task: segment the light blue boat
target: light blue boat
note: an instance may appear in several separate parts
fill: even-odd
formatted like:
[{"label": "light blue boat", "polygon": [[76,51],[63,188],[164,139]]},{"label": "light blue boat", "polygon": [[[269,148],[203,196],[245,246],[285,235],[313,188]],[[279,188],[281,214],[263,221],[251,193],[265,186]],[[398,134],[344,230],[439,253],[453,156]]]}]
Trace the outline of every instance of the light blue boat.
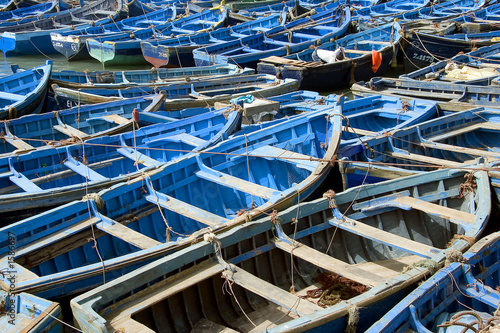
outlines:
[{"label": "light blue boat", "polygon": [[500,293],[497,288],[500,283],[499,273],[500,253],[500,234],[496,232],[481,239],[475,244],[463,255],[462,262],[455,262],[443,268],[422,284],[399,303],[365,332],[369,333],[384,332],[390,333],[411,331],[420,333],[441,332],[445,333],[486,330],[492,329],[499,324],[498,315],[498,308],[500,304]]}]

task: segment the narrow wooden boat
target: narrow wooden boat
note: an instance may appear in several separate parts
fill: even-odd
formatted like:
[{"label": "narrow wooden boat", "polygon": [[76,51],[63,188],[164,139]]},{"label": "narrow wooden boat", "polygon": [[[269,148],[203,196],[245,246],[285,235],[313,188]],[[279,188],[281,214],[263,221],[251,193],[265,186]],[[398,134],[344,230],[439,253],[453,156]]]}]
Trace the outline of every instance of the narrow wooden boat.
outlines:
[{"label": "narrow wooden boat", "polygon": [[25,115],[35,113],[39,113],[42,109],[45,103],[49,84],[49,80],[52,69],[52,61],[47,60],[45,65],[39,66],[28,70],[22,71],[0,78],[0,119],[13,119]]},{"label": "narrow wooden boat", "polygon": [[356,83],[351,86],[351,91],[358,96],[368,96],[374,94],[378,94],[392,96],[398,96],[404,98],[420,98],[438,101],[440,108],[447,110],[466,110],[474,107],[483,106],[491,108],[498,108],[497,100],[500,96],[500,87],[496,86],[484,86],[468,84],[456,84],[444,82],[430,82],[402,79],[375,77],[367,82],[361,81]]},{"label": "narrow wooden boat", "polygon": [[362,80],[368,80],[374,76],[386,72],[394,61],[398,51],[401,38],[400,32],[401,26],[396,22],[357,33],[348,35],[333,42],[329,42],[315,48],[311,48],[282,57],[273,56],[261,59],[256,68],[259,73],[275,75],[280,78],[292,78],[299,81],[299,89],[307,89],[321,91],[330,91],[348,88],[352,83]]},{"label": "narrow wooden boat", "polygon": [[[35,333],[39,332],[56,333],[63,332],[61,307],[58,303],[49,301],[33,295],[26,293],[15,294],[0,290],[1,305],[0,322],[3,332],[10,333],[18,332]],[[15,279],[17,273],[8,271],[6,274]],[[13,241],[16,238],[12,236]]]},{"label": "narrow wooden boat", "polygon": [[498,319],[498,308],[500,304],[500,293],[497,288],[500,283],[499,275],[500,249],[500,234],[496,232],[485,237],[472,246],[463,256],[462,262],[455,262],[443,268],[422,284],[399,303],[366,331],[370,333],[381,332],[407,332],[411,330],[417,332],[429,332],[439,330],[444,332],[463,331],[469,330],[476,331],[483,329],[495,331],[500,323]]},{"label": "narrow wooden boat", "polygon": [[426,0],[422,0],[414,1],[410,2],[402,0],[394,0],[390,1],[386,1],[379,4],[368,6],[359,7],[354,5],[353,7],[353,21],[366,20],[374,22],[378,19],[386,20],[384,23],[390,22],[395,16],[414,11],[425,7],[429,5],[430,1]]},{"label": "narrow wooden boat", "polygon": [[[16,256],[13,260],[19,275],[16,292],[31,291],[41,297],[54,297],[74,294],[120,276],[136,268],[199,240],[208,229],[217,233],[258,217],[271,210],[284,208],[305,199],[315,191],[333,166],[332,161],[340,140],[340,105],[333,107],[325,107],[314,112],[293,117],[286,121],[225,140],[201,153],[191,153],[170,161],[162,168],[145,172],[141,176],[90,196],[86,200],[73,202],[4,228],[0,234],[1,243],[7,240],[8,231],[16,235]],[[174,150],[165,150],[167,141],[174,145],[174,136],[144,141],[135,151],[131,149],[121,150],[135,160],[145,162],[181,152]],[[1,247],[0,268],[8,264],[6,247]],[[184,140],[200,142],[189,135],[184,135]],[[7,281],[0,277],[0,283],[4,288]],[[94,237],[95,243],[88,243],[88,237]]]},{"label": "narrow wooden boat", "polygon": [[17,8],[21,8],[28,7],[33,5],[40,4],[40,2],[35,0],[22,0],[18,1],[10,0],[1,0],[0,3],[0,11],[9,11],[14,10]]},{"label": "narrow wooden boat", "polygon": [[99,40],[99,38],[113,34],[121,34],[124,32],[132,32],[138,29],[145,28],[154,24],[170,22],[176,18],[177,12],[175,4],[150,13],[124,19],[119,21],[106,24],[99,26],[89,27],[82,29],[63,32],[55,32],[50,34],[51,41],[53,46],[56,51],[62,54],[69,60],[73,60],[92,59],[86,47],[86,39],[92,38]]},{"label": "narrow wooden boat", "polygon": [[264,57],[273,56],[284,56],[288,54],[299,52],[309,47],[323,43],[342,36],[346,33],[350,23],[351,14],[348,8],[343,8],[339,7],[339,10],[335,11],[329,20],[322,19],[317,22],[310,22],[308,25],[298,26],[288,31],[279,31],[274,34],[259,34],[241,38],[236,40],[219,43],[193,50],[193,56],[197,66],[201,66],[232,63],[244,67],[256,68],[257,62]]},{"label": "narrow wooden boat", "polygon": [[134,109],[139,112],[139,122],[134,124],[142,127],[157,122],[166,122],[170,120],[159,117],[158,119],[148,113],[160,110],[164,100],[164,94],[134,98],[106,103],[76,107],[51,113],[47,113],[36,115],[28,115],[2,123],[0,126],[2,133],[0,144],[0,158],[26,153],[43,147],[48,148],[72,144],[76,142],[81,142],[93,138],[106,135],[111,135],[132,130],[134,125],[133,114]]},{"label": "narrow wooden boat", "polygon": [[100,37],[99,40],[91,39],[86,40],[88,50],[91,56],[106,65],[136,65],[142,63],[147,63],[142,54],[141,47],[141,41],[148,41],[163,37],[175,36],[181,34],[191,34],[197,31],[204,30],[212,30],[224,26],[227,16],[227,9],[223,6],[213,10],[206,10],[196,14],[192,14],[169,23],[163,22],[148,28],[135,30],[132,33],[128,32],[108,36]]},{"label": "narrow wooden boat", "polygon": [[136,96],[141,96],[154,93],[159,90],[167,95],[164,105],[164,110],[178,110],[191,107],[202,107],[214,105],[215,102],[229,101],[230,99],[250,94],[262,98],[278,95],[297,90],[298,84],[296,80],[289,79],[281,80],[269,75],[262,75],[250,75],[236,76],[220,79],[211,79],[180,83],[172,83],[164,86],[152,87],[133,87],[125,89],[80,89],[76,90],[52,85],[56,100],[63,105],[71,102],[76,106],[82,104],[91,104],[119,100]]},{"label": "narrow wooden boat", "polygon": [[6,58],[7,57],[23,54],[32,54],[43,55],[57,53],[53,47],[50,38],[50,32],[61,32],[103,24],[110,22],[111,18],[116,19],[118,14],[121,10],[122,1],[108,0],[98,0],[79,8],[61,12],[55,16],[27,23],[12,26],[0,27],[0,49]]},{"label": "narrow wooden boat", "polygon": [[22,7],[15,9],[7,11],[0,11],[0,21],[2,25],[8,21],[12,24],[16,24],[21,20],[25,19],[29,17],[40,17],[45,14],[54,12],[58,10],[58,0],[52,0],[42,3],[41,3],[26,7]]},{"label": "narrow wooden boat", "polygon": [[297,205],[288,210],[246,223],[221,234],[206,232],[200,241],[74,298],[71,303],[75,321],[83,331],[117,331],[121,326],[149,332],[164,330],[182,332],[211,327],[221,331],[301,332],[312,329],[332,332],[363,331],[421,280],[430,274],[431,269],[441,267],[448,253],[459,253],[467,248],[481,234],[490,213],[490,194],[486,172],[478,172],[473,177],[478,187],[458,198],[466,172],[454,170],[440,170],[434,172],[352,189],[336,194],[329,192],[321,199]]},{"label": "narrow wooden boat", "polygon": [[[499,121],[500,113],[496,110],[478,108],[454,113],[391,132],[387,135],[367,139],[356,145],[346,146],[339,150],[339,158],[346,159],[345,163],[339,163],[347,169],[351,168],[351,162],[364,162],[364,168],[358,165],[357,170],[345,171],[345,178],[353,178],[357,176],[359,180],[368,182],[391,178],[399,173],[418,172],[425,172],[439,168],[461,168],[474,170],[479,168],[488,170],[494,183],[498,183],[499,176],[498,161],[500,157],[500,146],[499,137],[500,125]],[[369,174],[366,169],[378,169],[379,165],[389,167]],[[376,179],[370,180],[372,174],[376,174]]]},{"label": "narrow wooden boat", "polygon": [[500,76],[500,59],[498,55],[500,51],[500,44],[494,44],[489,46],[485,46],[465,54],[459,54],[447,60],[443,60],[407,74],[400,75],[399,78],[404,79],[408,79],[424,81],[438,81],[455,83],[488,85],[495,77]]},{"label": "narrow wooden boat", "polygon": [[180,82],[188,82],[200,80],[221,78],[241,75],[254,74],[254,70],[249,68],[240,68],[235,65],[229,64],[227,65],[219,65],[199,67],[192,67],[161,69],[145,70],[109,71],[79,72],[66,70],[60,71],[53,71],[51,77],[51,83],[56,84],[60,87],[64,87],[76,89],[85,88],[96,88],[117,89],[135,86],[159,86],[171,83]]},{"label": "narrow wooden boat", "polygon": [[[236,111],[226,119],[223,113],[226,109],[218,112],[206,113],[183,120],[147,126],[138,130],[113,136],[101,137],[58,147],[36,150],[17,156],[0,159],[1,176],[0,181],[0,211],[6,218],[6,213],[58,205],[81,198],[87,193],[100,191],[118,183],[140,176],[146,171],[160,167],[170,160],[190,152],[194,149],[201,150],[214,144],[236,131],[241,123],[241,114]],[[160,139],[145,147],[161,152],[161,156],[144,157],[133,148],[156,138]],[[61,124],[57,127],[69,134],[76,132],[75,136],[84,134],[69,125]],[[164,154],[161,149],[171,149]],[[175,136],[168,138],[169,134],[179,134]],[[157,121],[161,117],[156,115]]]}]

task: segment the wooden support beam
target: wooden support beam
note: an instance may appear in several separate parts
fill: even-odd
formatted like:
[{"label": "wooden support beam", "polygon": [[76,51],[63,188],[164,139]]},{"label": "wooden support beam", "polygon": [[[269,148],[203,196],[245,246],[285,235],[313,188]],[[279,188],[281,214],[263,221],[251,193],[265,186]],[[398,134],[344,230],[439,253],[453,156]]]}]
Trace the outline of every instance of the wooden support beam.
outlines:
[{"label": "wooden support beam", "polygon": [[158,192],[154,194],[150,194],[145,197],[147,201],[151,202],[151,203],[160,205],[162,207],[178,214],[194,220],[206,225],[211,226],[217,225],[223,223],[230,221],[228,219],[199,208],[195,206],[189,204],[170,196]]},{"label": "wooden support beam", "polygon": [[432,157],[418,154],[410,153],[408,154],[396,152],[386,152],[383,154],[386,154],[396,158],[412,161],[420,162],[428,165],[431,164],[444,167],[453,168],[459,168],[464,166],[464,163],[455,162],[437,158]]},{"label": "wooden support beam", "polygon": [[225,173],[217,172],[217,174],[209,172],[203,171],[199,171],[195,174],[200,178],[205,179],[217,184],[234,189],[238,191],[269,200],[274,196],[278,195],[280,192],[276,190],[259,185]]},{"label": "wooden support beam", "polygon": [[120,125],[129,123],[132,120],[123,117],[117,114],[111,114],[109,115],[104,115],[103,118],[105,118]]},{"label": "wooden support beam", "polygon": [[13,146],[17,149],[25,151],[35,150],[35,148],[21,139],[15,137],[11,137],[6,135],[1,138]]},{"label": "wooden support beam", "polygon": [[109,179],[105,177],[95,171],[84,164],[76,160],[72,157],[68,157],[68,158],[64,163],[64,165],[76,173],[82,176],[83,177],[87,178],[91,181],[105,181]]},{"label": "wooden support beam", "polygon": [[163,163],[156,160],[141,153],[136,150],[129,148],[120,148],[116,151],[123,156],[128,158],[138,163],[148,167],[153,166],[159,166],[163,164]]},{"label": "wooden support beam", "polygon": [[129,318],[134,314],[156,303],[197,284],[207,279],[219,274],[223,271],[223,266],[219,264],[215,258],[211,258],[167,278],[122,300],[119,301],[109,307],[107,312],[104,317],[110,324],[113,328],[120,328],[118,324],[125,318]]},{"label": "wooden support beam", "polygon": [[369,136],[374,136],[378,134],[379,133],[367,130],[357,128],[353,128],[349,126],[343,126],[342,129],[343,131],[351,133],[355,133],[360,135]]},{"label": "wooden support beam", "polygon": [[473,224],[475,220],[475,215],[473,214],[461,211],[422,200],[412,197],[399,197],[394,199],[394,201],[410,206],[414,209],[416,209],[432,215],[435,215],[447,219],[454,223],[465,226]]},{"label": "wooden support beam", "polygon": [[141,249],[146,249],[154,247],[162,244],[162,243],[149,237],[142,234],[119,223],[115,221],[111,221],[114,223],[109,223],[107,221],[96,224],[96,226],[100,229],[111,235],[120,239],[137,247]]},{"label": "wooden support beam", "polygon": [[73,127],[66,124],[63,125],[54,125],[53,128],[58,131],[70,137],[75,137],[79,139],[83,140],[89,136],[85,133]]},{"label": "wooden support beam", "polygon": [[306,169],[313,172],[319,163],[320,162],[311,160],[311,156],[306,155],[283,149],[268,145],[252,150],[248,155],[255,156],[265,156],[265,158],[273,158],[286,160],[288,162],[292,163],[296,163],[298,167]]},{"label": "wooden support beam", "polygon": [[362,284],[369,286],[376,286],[385,280],[381,277],[370,272],[344,262],[296,241],[295,241],[293,246],[287,242],[279,240],[275,242],[276,247],[326,270],[340,275]]},{"label": "wooden support beam", "polygon": [[409,253],[415,254],[425,258],[432,258],[440,249],[408,239],[374,227],[365,224],[358,221],[346,221],[342,221],[334,218],[327,220],[330,224],[352,233],[368,239],[388,245],[388,246],[397,248]]},{"label": "wooden support beam", "polygon": [[20,188],[26,192],[39,192],[43,191],[40,187],[35,184],[29,179],[21,173],[17,173],[12,176],[9,177],[10,180]]},{"label": "wooden support beam", "polygon": [[480,129],[493,130],[500,130],[500,125],[495,123],[485,122],[480,122],[482,123],[477,123],[459,128],[454,130],[449,130],[441,134],[432,136],[425,139],[436,142],[444,139],[457,136],[476,130]]},{"label": "wooden support beam", "polygon": [[231,266],[234,270],[232,271],[227,270],[222,273],[226,278],[234,282],[244,288],[272,302],[300,315],[309,315],[314,313],[314,312],[322,310],[322,308],[304,299],[302,299],[274,285],[255,276],[236,266]]},{"label": "wooden support beam", "polygon": [[458,146],[446,144],[432,142],[428,142],[422,143],[422,142],[418,144],[424,148],[428,148],[444,150],[472,155],[481,157],[500,158],[500,153],[496,152],[478,149]]}]

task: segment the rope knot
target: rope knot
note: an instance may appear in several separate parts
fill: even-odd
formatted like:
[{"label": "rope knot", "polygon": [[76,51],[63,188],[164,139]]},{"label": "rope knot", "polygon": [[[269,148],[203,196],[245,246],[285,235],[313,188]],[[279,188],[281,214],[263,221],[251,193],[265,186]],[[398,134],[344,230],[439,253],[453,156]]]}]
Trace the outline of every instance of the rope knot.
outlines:
[{"label": "rope knot", "polygon": [[334,198],[336,194],[331,188],[330,190],[329,190],[323,194],[323,197],[328,199],[329,203],[329,207],[330,209],[337,208],[336,202],[335,202]]},{"label": "rope knot", "polygon": [[460,185],[459,188],[459,193],[458,198],[463,198],[466,192],[473,193],[475,188],[477,188],[477,185],[474,178],[474,172],[472,171],[464,175],[464,178],[466,178],[465,182]]},{"label": "rope knot", "polygon": [[101,196],[97,193],[89,193],[82,197],[82,199],[83,201],[94,200],[95,204],[96,203],[97,210],[100,211],[105,207],[105,203]]},{"label": "rope knot", "polygon": [[270,215],[270,219],[273,224],[275,224],[279,223],[279,217],[277,215],[278,213],[276,209],[274,209],[272,213]]},{"label": "rope knot", "polygon": [[217,238],[215,234],[213,233],[205,233],[203,237],[205,242],[213,243],[217,242]]}]

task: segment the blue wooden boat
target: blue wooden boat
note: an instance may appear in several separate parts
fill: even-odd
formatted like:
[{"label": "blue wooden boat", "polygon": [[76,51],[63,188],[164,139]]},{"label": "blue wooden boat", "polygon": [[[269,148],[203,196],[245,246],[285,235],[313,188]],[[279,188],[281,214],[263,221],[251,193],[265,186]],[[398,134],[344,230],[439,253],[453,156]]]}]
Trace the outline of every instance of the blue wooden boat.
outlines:
[{"label": "blue wooden boat", "polygon": [[481,106],[492,108],[498,108],[497,100],[500,96],[500,87],[496,86],[486,86],[466,84],[457,84],[433,81],[429,82],[412,80],[375,77],[367,82],[361,81],[356,83],[351,86],[351,91],[358,96],[366,96],[374,94],[378,94],[392,96],[397,96],[407,98],[420,98],[438,101],[440,108],[447,110],[466,110],[474,107]]},{"label": "blue wooden boat", "polygon": [[495,43],[489,46],[485,46],[465,54],[459,54],[447,60],[443,60],[407,74],[400,75],[399,78],[404,79],[408,79],[424,81],[436,81],[467,84],[477,84],[486,85],[490,84],[492,80],[500,75],[500,58],[497,56],[500,51],[500,44]]},{"label": "blue wooden boat", "polygon": [[158,90],[166,94],[166,98],[163,109],[166,111],[171,110],[178,110],[191,107],[202,107],[214,105],[215,102],[229,101],[230,99],[245,96],[249,94],[263,98],[287,93],[298,89],[298,84],[296,80],[289,79],[281,80],[269,75],[247,75],[201,80],[196,80],[192,82],[172,83],[163,86],[151,87],[132,87],[124,89],[112,89],[90,88],[73,89],[58,87],[55,83],[52,87],[56,100],[61,106],[71,102],[76,106],[82,104],[92,104],[120,100],[126,98],[141,96],[154,93]]},{"label": "blue wooden boat", "polygon": [[[435,3],[432,3],[428,6],[415,11],[404,13],[397,17],[404,20],[421,19],[425,19],[439,21],[450,19],[454,19],[463,16],[473,15],[477,11],[483,7],[488,5],[491,1],[487,0],[481,0],[477,1],[473,0],[452,0]],[[497,1],[494,0],[493,3]]]},{"label": "blue wooden boat", "polygon": [[496,232],[483,238],[475,244],[463,255],[462,262],[454,262],[443,268],[422,284],[399,303],[366,331],[370,333],[381,332],[404,332],[410,330],[417,332],[438,332],[478,331],[482,329],[490,330],[498,326],[498,315],[497,310],[500,303],[500,294],[497,288],[500,283],[498,262],[500,262],[500,234]]},{"label": "blue wooden boat", "polygon": [[144,58],[156,68],[168,65],[172,66],[187,67],[195,65],[192,53],[194,49],[216,43],[229,40],[233,40],[260,32],[265,32],[274,26],[284,24],[286,19],[285,13],[271,13],[271,15],[247,22],[224,28],[220,28],[214,31],[194,33],[173,38],[165,38],[149,41],[145,41],[141,42],[141,48]]},{"label": "blue wooden boat", "polygon": [[[238,129],[241,122],[241,114],[236,111],[226,119],[223,113],[228,109],[217,112],[211,112],[173,122],[167,118],[167,123],[160,123],[122,134],[86,140],[74,140],[72,145],[59,145],[36,150],[17,156],[0,159],[0,169],[2,173],[0,180],[0,210],[5,218],[7,212],[23,211],[51,207],[82,198],[86,193],[97,192],[113,185],[142,175],[147,171],[163,166],[166,162],[190,152],[194,149],[201,150],[216,143]],[[85,134],[71,126],[61,123],[56,127],[63,132],[85,139]],[[132,148],[154,139],[159,139],[150,144],[146,144],[144,148],[151,150],[150,157],[144,155]],[[139,113],[139,119],[143,118],[147,122],[149,113]],[[162,116],[154,114],[150,115],[156,122],[160,122]],[[113,116],[95,114],[96,120]],[[169,133],[174,135],[169,138]]]},{"label": "blue wooden boat", "polygon": [[[63,332],[62,315],[61,308],[58,303],[43,299],[39,297],[26,293],[15,294],[0,290],[1,305],[0,320],[0,325],[5,333],[18,332],[35,333],[39,332],[56,333]],[[16,277],[15,273],[10,270],[5,274]]]},{"label": "blue wooden boat", "polygon": [[[340,165],[346,168],[345,174],[346,182],[350,184],[356,184],[360,181],[372,182],[393,178],[393,175],[402,174],[427,172],[439,168],[461,168],[472,170],[479,168],[487,168],[490,172],[490,177],[498,184],[498,163],[495,167],[494,162],[498,160],[500,156],[499,152],[500,144],[498,135],[500,114],[497,110],[478,108],[450,114],[415,125],[393,131],[386,135],[366,139],[361,143],[346,146],[339,150],[338,157],[346,161]],[[379,164],[388,168],[378,171],[376,177],[367,177],[367,168],[376,169]],[[354,167],[350,166],[355,162],[360,162]]]},{"label": "blue wooden boat", "polygon": [[0,21],[2,24],[9,20],[9,23],[15,24],[20,20],[25,19],[28,17],[36,16],[38,17],[44,14],[50,13],[58,11],[58,0],[53,0],[37,4],[27,7],[23,7],[7,11],[0,11]]},{"label": "blue wooden boat", "polygon": [[9,11],[14,10],[17,8],[21,8],[28,7],[33,5],[40,4],[40,2],[35,0],[22,0],[18,1],[10,0],[1,0],[0,3],[0,11]]},{"label": "blue wooden boat", "polygon": [[117,89],[135,86],[162,86],[170,83],[191,81],[229,77],[240,75],[254,74],[254,70],[249,68],[240,68],[235,65],[229,64],[224,66],[220,65],[197,67],[171,68],[167,69],[141,70],[79,72],[66,70],[60,71],[53,71],[51,77],[51,83],[54,83],[61,87],[66,87],[75,89],[84,88],[96,88]]},{"label": "blue wooden boat", "polygon": [[429,5],[431,1],[425,0],[421,0],[409,2],[404,0],[394,0],[390,1],[386,1],[379,4],[369,6],[361,7],[354,5],[352,6],[353,10],[353,21],[363,20],[374,21],[379,19],[384,20],[384,24],[392,20],[395,16],[421,9]]},{"label": "blue wooden boat", "polygon": [[[16,235],[16,253],[21,256],[14,258],[19,277],[15,292],[31,291],[41,297],[54,297],[78,293],[118,277],[136,268],[199,240],[207,230],[218,232],[261,216],[264,212],[287,207],[310,196],[325,178],[330,170],[340,139],[340,104],[333,107],[324,107],[314,112],[293,117],[286,121],[225,140],[201,153],[189,153],[172,160],[171,155],[176,156],[184,154],[178,151],[180,140],[197,144],[201,141],[185,133],[174,136],[151,138],[139,141],[135,151],[130,148],[121,151],[134,161],[169,160],[163,167],[145,172],[139,177],[95,194],[82,201],[76,201],[3,228],[0,234],[1,244],[5,243],[9,231]],[[7,264],[7,248],[1,246],[0,268]],[[88,240],[91,229],[95,230],[96,249]],[[5,280],[0,277],[0,284],[4,287]],[[129,141],[134,135],[128,134]]]},{"label": "blue wooden boat", "polygon": [[28,70],[16,72],[13,74],[0,78],[0,119],[13,119],[25,115],[35,113],[40,113],[45,103],[47,92],[49,85],[49,80],[52,68],[52,61],[48,60],[45,65],[39,66]]},{"label": "blue wooden boat", "polygon": [[[464,236],[474,240],[481,234],[490,213],[489,187],[486,172],[475,173],[477,188],[460,199],[456,199],[465,171],[440,170],[435,172],[352,189],[313,201],[299,204],[290,209],[243,224],[223,233],[209,230],[200,236],[201,240],[72,299],[71,304],[75,321],[83,331],[112,331],[124,326],[137,330],[183,332],[210,327],[220,330],[246,332],[323,331],[334,332],[363,331],[421,280],[430,274],[432,267],[440,268],[448,252],[461,252],[470,247]],[[445,248],[451,240],[451,248]]]},{"label": "blue wooden boat", "polygon": [[121,1],[116,2],[113,0],[98,0],[79,8],[58,13],[57,15],[47,18],[27,23],[12,26],[0,27],[0,49],[6,58],[7,57],[23,54],[50,54],[57,53],[53,47],[50,38],[50,32],[60,32],[69,31],[75,29],[81,29],[95,25],[105,24],[116,18],[121,9]]},{"label": "blue wooden boat", "polygon": [[348,88],[352,83],[362,80],[367,80],[380,73],[386,73],[395,59],[398,51],[401,38],[400,32],[401,28],[398,23],[394,22],[379,27],[348,35],[333,42],[329,42],[315,48],[308,49],[282,57],[273,56],[261,59],[256,68],[259,73],[275,75],[280,78],[292,78],[299,81],[299,89],[307,89],[321,91],[330,91]]},{"label": "blue wooden boat", "polygon": [[86,39],[92,38],[99,40],[100,37],[107,36],[111,34],[122,34],[125,32],[132,32],[139,29],[148,27],[156,22],[169,22],[175,19],[177,14],[175,4],[156,11],[138,16],[132,17],[115,22],[110,23],[99,26],[89,27],[82,29],[63,32],[51,33],[51,41],[55,50],[62,54],[69,60],[73,60],[92,59],[86,47]]},{"label": "blue wooden boat", "polygon": [[45,147],[49,149],[59,146],[67,145],[105,135],[111,135],[132,130],[134,125],[133,115],[133,109],[139,110],[139,122],[135,124],[141,127],[156,122],[168,122],[168,119],[160,117],[157,121],[154,117],[147,114],[159,110],[163,103],[165,95],[160,95],[125,99],[120,101],[75,107],[70,109],[36,115],[29,115],[1,123],[1,129],[3,133],[0,145],[0,158],[17,155]]},{"label": "blue wooden boat", "polygon": [[206,29],[211,30],[223,26],[227,16],[227,10],[224,6],[214,10],[206,10],[196,14],[192,14],[169,23],[165,22],[158,22],[160,25],[155,25],[149,28],[135,30],[132,33],[126,32],[119,34],[101,37],[97,40],[92,38],[86,40],[88,50],[91,56],[106,65],[122,65],[147,63],[142,54],[141,47],[141,41],[147,41],[170,36],[174,37],[180,34],[192,34],[193,32]]},{"label": "blue wooden boat", "polygon": [[170,6],[175,4],[178,5],[182,4],[184,1],[161,0],[155,1],[129,0],[131,1],[124,1],[128,9],[128,13],[130,17],[140,16],[156,11],[160,9],[164,6]]},{"label": "blue wooden boat", "polygon": [[341,37],[346,33],[350,23],[350,13],[349,8],[341,8],[337,11],[334,11],[331,19],[327,21],[324,19],[317,22],[311,22],[307,25],[301,26],[299,25],[288,31],[277,30],[276,33],[268,31],[268,35],[260,34],[245,37],[232,41],[223,42],[193,50],[193,56],[197,66],[201,66],[232,63],[244,67],[256,68],[257,62],[264,57],[273,56],[284,56],[288,54],[299,52],[309,47],[321,44],[335,38]]}]

